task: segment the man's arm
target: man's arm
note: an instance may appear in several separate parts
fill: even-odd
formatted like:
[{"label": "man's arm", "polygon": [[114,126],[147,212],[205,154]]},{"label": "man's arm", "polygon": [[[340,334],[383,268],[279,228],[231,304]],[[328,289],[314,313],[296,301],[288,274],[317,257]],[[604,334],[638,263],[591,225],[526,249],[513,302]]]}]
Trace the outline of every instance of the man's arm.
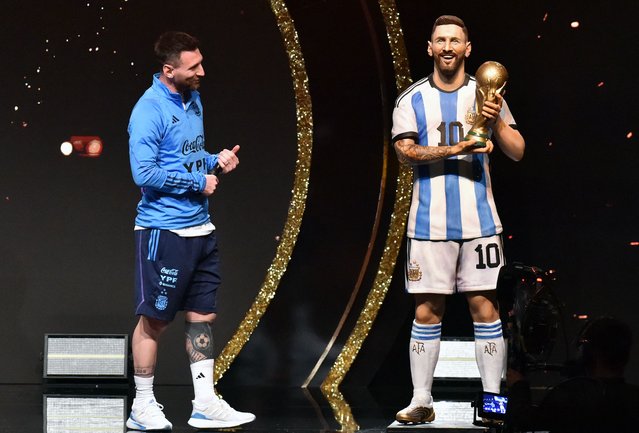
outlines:
[{"label": "man's arm", "polygon": [[514,129],[500,118],[496,122],[493,130],[493,134],[501,150],[510,158],[515,161],[519,161],[523,158],[525,149],[525,140],[518,130]]},{"label": "man's arm", "polygon": [[503,103],[503,97],[497,94],[497,102],[492,102],[486,101],[483,107],[482,115],[489,119],[488,126],[493,130],[493,136],[496,140],[501,150],[510,158],[516,161],[520,161],[523,157],[525,149],[525,140],[518,130],[507,124],[499,114]]},{"label": "man's arm", "polygon": [[201,192],[209,196],[215,188],[210,184],[218,179],[210,179],[203,174],[196,171],[191,173],[168,171],[159,166],[157,161],[163,128],[161,121],[161,112],[155,105],[147,103],[140,103],[134,108],[128,128],[129,136],[129,144],[130,164],[134,181],[139,187],[155,189],[161,191],[176,194],[183,194],[195,192]]},{"label": "man's arm", "polygon": [[174,194],[183,194],[191,192],[203,192],[206,188],[208,182],[204,174],[196,171],[189,173],[184,173],[164,170],[158,165],[156,160],[157,150],[155,146],[144,140],[136,141],[132,139],[130,143],[130,161],[133,178],[137,186],[145,188],[150,188]]},{"label": "man's arm", "polygon": [[475,140],[461,141],[451,146],[422,146],[416,143],[414,139],[410,138],[406,138],[395,141],[394,145],[399,161],[404,164],[409,165],[417,165],[426,164],[452,156],[479,153],[490,153],[493,149],[493,143],[489,140],[484,147],[475,147]]}]

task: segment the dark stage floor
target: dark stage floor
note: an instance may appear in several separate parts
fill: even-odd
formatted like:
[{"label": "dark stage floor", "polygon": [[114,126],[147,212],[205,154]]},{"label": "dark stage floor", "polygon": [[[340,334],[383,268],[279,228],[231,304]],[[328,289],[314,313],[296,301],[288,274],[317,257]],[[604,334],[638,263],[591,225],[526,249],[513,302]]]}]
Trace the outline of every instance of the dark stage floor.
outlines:
[{"label": "dark stage floor", "polygon": [[[344,399],[330,404],[318,389],[304,390],[300,388],[223,388],[219,390],[230,404],[240,410],[254,412],[258,419],[242,428],[219,431],[258,432],[324,433],[333,432],[388,432],[425,430],[392,425],[396,411],[406,404],[409,393],[405,390],[391,389],[380,390],[360,389],[343,390]],[[96,386],[80,388],[43,386],[39,385],[0,385],[0,433],[126,432],[124,425],[132,399],[127,387],[115,388]],[[167,418],[174,424],[173,432],[195,432],[186,422],[190,414],[192,393],[192,386],[156,386],[155,392],[157,399],[164,405]],[[461,418],[468,417],[470,403],[459,402],[437,403],[449,405],[438,410],[438,419],[428,430],[438,427],[439,431],[471,431],[473,426]]]}]

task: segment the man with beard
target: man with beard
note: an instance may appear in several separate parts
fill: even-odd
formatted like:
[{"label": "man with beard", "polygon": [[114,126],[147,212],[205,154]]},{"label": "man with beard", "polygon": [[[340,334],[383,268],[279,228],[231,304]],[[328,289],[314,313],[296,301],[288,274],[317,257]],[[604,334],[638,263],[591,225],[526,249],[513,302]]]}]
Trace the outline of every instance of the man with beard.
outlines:
[{"label": "man with beard", "polygon": [[126,427],[137,430],[170,430],[173,426],[166,418],[154,396],[153,385],[159,338],[179,310],[185,311],[186,350],[189,358],[194,388],[193,410],[188,424],[197,428],[224,428],[233,427],[255,420],[254,414],[235,411],[215,393],[213,379],[213,339],[211,325],[216,316],[216,294],[220,281],[218,252],[215,231],[208,210],[208,197],[215,192],[219,181],[215,174],[232,172],[237,166],[239,145],[213,156],[205,151],[202,110],[198,89],[204,73],[198,39],[182,32],[168,32],[161,35],[155,45],[155,53],[161,65],[161,72],[154,75],[152,85],[143,95],[133,109],[128,127],[129,137],[130,163],[135,183],[142,189],[142,198],[138,204],[135,225],[136,259],[135,268],[135,297],[138,320],[132,338],[136,394]]},{"label": "man with beard", "polygon": [[396,418],[400,423],[420,423],[433,421],[435,417],[431,392],[434,372],[438,357],[446,294],[465,293],[474,325],[476,355],[484,391],[499,392],[503,367],[506,355],[495,290],[500,267],[504,263],[501,238],[502,226],[497,214],[491,189],[488,155],[493,151],[493,143],[489,140],[484,147],[476,146],[475,140],[463,141],[478,114],[485,116],[499,147],[507,156],[516,161],[523,157],[525,141],[517,130],[512,114],[501,96],[494,102],[486,102],[481,113],[475,113],[476,80],[465,72],[465,59],[470,55],[471,45],[465,23],[456,16],[442,16],[435,21],[427,51],[434,61],[434,70],[431,75],[415,83],[398,97],[393,114],[392,140],[400,162],[414,167],[414,182],[411,206],[407,226],[408,247],[406,269],[406,292],[414,294],[416,305],[409,350],[413,395],[410,405],[397,413]]}]

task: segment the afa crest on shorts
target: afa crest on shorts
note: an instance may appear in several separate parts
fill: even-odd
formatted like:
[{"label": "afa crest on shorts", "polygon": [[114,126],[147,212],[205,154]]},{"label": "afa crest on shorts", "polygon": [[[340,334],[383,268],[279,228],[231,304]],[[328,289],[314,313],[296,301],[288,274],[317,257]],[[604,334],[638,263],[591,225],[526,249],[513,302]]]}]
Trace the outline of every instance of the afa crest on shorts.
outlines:
[{"label": "afa crest on shorts", "polygon": [[411,261],[408,266],[407,275],[408,280],[416,282],[416,281],[420,281],[422,277],[422,273],[418,262],[415,261]]},{"label": "afa crest on shorts", "polygon": [[168,297],[163,295],[159,295],[156,300],[155,303],[155,308],[158,310],[162,311],[166,309],[168,305]]}]

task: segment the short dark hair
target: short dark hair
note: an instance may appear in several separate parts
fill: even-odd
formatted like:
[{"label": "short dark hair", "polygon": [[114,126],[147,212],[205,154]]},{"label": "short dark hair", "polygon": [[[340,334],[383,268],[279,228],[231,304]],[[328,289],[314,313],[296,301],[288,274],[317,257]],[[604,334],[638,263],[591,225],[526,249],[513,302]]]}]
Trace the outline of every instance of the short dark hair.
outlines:
[{"label": "short dark hair", "polygon": [[431,35],[431,40],[433,32],[434,34],[436,26],[447,25],[452,24],[461,27],[463,31],[467,41],[469,40],[469,35],[467,27],[465,25],[464,21],[460,18],[456,16],[450,15],[443,15],[436,19],[432,28]]},{"label": "short dark hair", "polygon": [[170,64],[177,66],[180,60],[180,54],[184,51],[194,51],[199,48],[199,40],[196,38],[184,32],[174,31],[168,31],[159,36],[154,46],[154,51],[158,61],[162,64]]}]

